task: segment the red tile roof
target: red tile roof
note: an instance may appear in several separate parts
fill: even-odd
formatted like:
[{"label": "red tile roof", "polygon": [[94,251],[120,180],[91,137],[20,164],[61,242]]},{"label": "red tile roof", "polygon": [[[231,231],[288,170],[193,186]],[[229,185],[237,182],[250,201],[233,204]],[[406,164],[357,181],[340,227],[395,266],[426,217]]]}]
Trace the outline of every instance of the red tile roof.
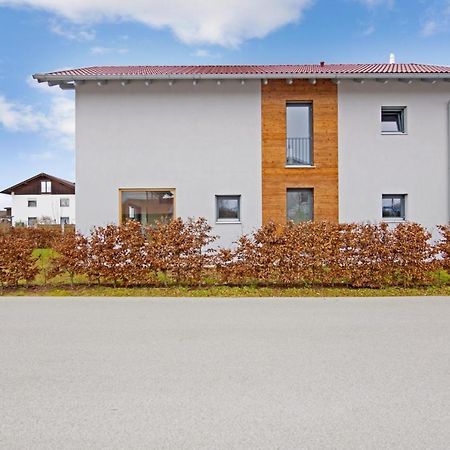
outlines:
[{"label": "red tile roof", "polygon": [[266,76],[272,78],[278,76],[284,77],[291,76],[295,77],[320,76],[324,77],[328,75],[336,77],[340,75],[347,76],[365,76],[390,75],[394,76],[423,75],[450,75],[450,67],[444,66],[417,64],[317,64],[315,65],[215,65],[193,66],[98,66],[64,70],[55,72],[36,74],[35,78],[41,81],[48,81],[49,79],[62,80],[112,78],[124,78],[128,77],[137,78],[162,78],[179,77],[183,78],[222,77],[262,78]]}]

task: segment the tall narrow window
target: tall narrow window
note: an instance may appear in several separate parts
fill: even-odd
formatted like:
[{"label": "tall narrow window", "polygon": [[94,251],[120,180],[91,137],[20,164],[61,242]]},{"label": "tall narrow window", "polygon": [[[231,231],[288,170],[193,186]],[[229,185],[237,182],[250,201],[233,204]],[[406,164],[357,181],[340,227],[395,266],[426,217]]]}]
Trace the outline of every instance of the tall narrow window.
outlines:
[{"label": "tall narrow window", "polygon": [[51,181],[41,181],[41,193],[51,193]]},{"label": "tall narrow window", "polygon": [[314,216],[313,211],[314,199],[313,201],[314,193],[313,189],[305,188],[294,188],[290,189],[287,189],[287,219],[292,221],[295,223],[310,221],[312,221]]},{"label": "tall narrow window", "polygon": [[174,217],[175,195],[175,190],[152,190],[121,190],[121,220],[124,221],[128,219],[135,220],[145,226],[149,225],[153,225],[157,222],[166,223],[170,222]]},{"label": "tall narrow window", "polygon": [[287,134],[286,149],[286,165],[290,166],[297,165],[303,166],[305,165],[309,166],[313,164],[312,121],[312,103],[287,103],[286,112],[286,130]]},{"label": "tall narrow window", "polygon": [[406,107],[389,107],[383,106],[381,109],[381,128],[383,134],[404,134],[406,131],[406,122],[405,115]]},{"label": "tall narrow window", "polygon": [[406,220],[406,214],[405,201],[406,195],[402,194],[400,195],[390,194],[382,195],[382,217],[387,220],[391,219],[398,220]]}]

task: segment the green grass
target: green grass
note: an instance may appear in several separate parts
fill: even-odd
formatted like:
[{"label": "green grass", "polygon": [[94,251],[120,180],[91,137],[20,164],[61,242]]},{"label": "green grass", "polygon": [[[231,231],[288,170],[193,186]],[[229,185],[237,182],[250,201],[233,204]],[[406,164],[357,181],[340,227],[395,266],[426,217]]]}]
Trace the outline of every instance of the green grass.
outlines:
[{"label": "green grass", "polygon": [[395,296],[450,296],[450,275],[445,271],[436,272],[435,282],[433,286],[413,288],[390,287],[381,289],[351,288],[332,287],[314,288],[310,287],[294,288],[247,286],[238,287],[232,286],[218,286],[214,284],[214,280],[208,280],[205,287],[182,287],[178,286],[156,287],[134,287],[126,288],[120,287],[116,288],[105,285],[90,285],[87,278],[82,276],[75,277],[75,286],[71,288],[68,274],[61,275],[46,281],[46,273],[49,268],[49,261],[54,252],[50,249],[35,249],[33,254],[37,259],[36,263],[40,272],[30,287],[23,285],[16,289],[5,289],[0,295],[17,296],[76,296],[155,297],[362,297]]},{"label": "green grass", "polygon": [[24,296],[86,296],[143,297],[362,297],[395,296],[450,296],[450,286],[433,286],[421,288],[397,288],[371,289],[329,288],[287,288],[253,287],[246,286],[242,287],[212,286],[202,288],[190,287],[147,287],[125,288],[115,288],[108,286],[89,286],[85,284],[78,284],[72,289],[67,285],[32,286],[28,288],[22,287],[12,291],[5,290],[3,295]]}]

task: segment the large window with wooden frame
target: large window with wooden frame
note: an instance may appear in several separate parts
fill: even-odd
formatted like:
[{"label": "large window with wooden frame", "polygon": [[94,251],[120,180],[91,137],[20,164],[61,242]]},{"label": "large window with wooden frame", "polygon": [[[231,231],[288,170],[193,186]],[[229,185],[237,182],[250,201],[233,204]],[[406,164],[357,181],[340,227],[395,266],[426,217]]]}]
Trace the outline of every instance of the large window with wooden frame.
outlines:
[{"label": "large window with wooden frame", "polygon": [[170,222],[175,216],[175,189],[120,189],[120,209],[121,221],[131,220],[135,220],[139,222],[144,226],[157,224],[157,222],[166,223]]},{"label": "large window with wooden frame", "polygon": [[288,102],[286,106],[286,166],[313,166],[312,118],[312,103]]}]

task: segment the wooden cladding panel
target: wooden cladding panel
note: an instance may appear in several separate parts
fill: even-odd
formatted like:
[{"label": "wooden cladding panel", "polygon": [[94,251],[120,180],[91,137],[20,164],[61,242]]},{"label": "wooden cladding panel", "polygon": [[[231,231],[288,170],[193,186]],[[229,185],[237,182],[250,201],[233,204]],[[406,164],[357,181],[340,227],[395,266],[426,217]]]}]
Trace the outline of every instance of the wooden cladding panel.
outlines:
[{"label": "wooden cladding panel", "polygon": [[[31,180],[18,186],[13,192],[17,195],[40,195],[41,193],[41,181],[51,181],[51,194],[64,195],[68,195],[75,194],[75,186],[69,186],[54,179],[49,177],[39,177]],[[49,195],[48,193],[42,195]]]},{"label": "wooden cladding panel", "polygon": [[[262,188],[263,222],[274,221],[283,224],[286,220],[286,188],[314,188],[314,220],[321,220],[338,221],[338,117],[337,85],[328,80],[318,80],[314,86],[306,80],[294,80],[292,85],[287,84],[285,80],[269,80],[267,85],[262,84]],[[302,168],[292,168],[286,167],[286,106],[287,102],[311,102],[313,106],[313,139],[314,167]]]}]

